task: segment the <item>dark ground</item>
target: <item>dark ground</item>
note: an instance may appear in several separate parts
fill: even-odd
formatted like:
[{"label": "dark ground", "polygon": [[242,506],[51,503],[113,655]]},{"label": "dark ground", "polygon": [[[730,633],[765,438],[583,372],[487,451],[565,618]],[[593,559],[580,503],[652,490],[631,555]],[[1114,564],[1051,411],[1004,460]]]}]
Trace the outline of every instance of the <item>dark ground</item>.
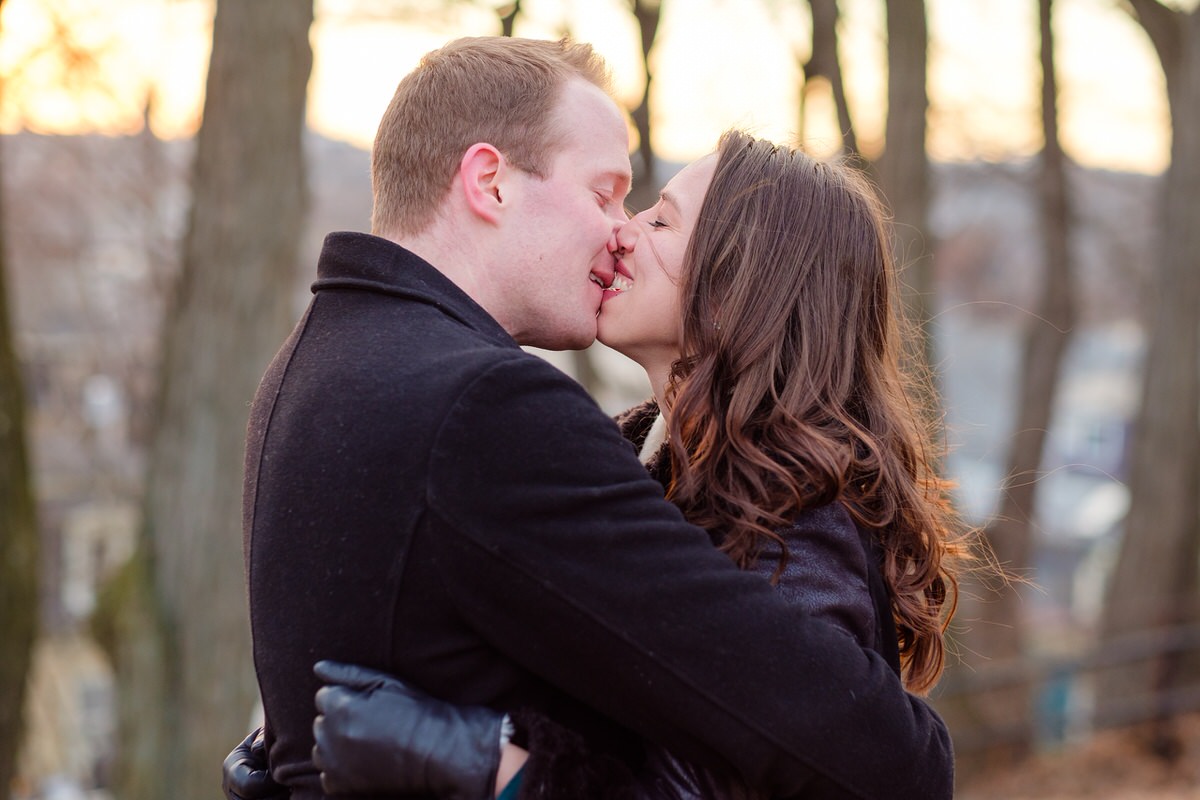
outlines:
[{"label": "dark ground", "polygon": [[1139,743],[1139,732],[1105,732],[1077,745],[1066,746],[1054,752],[1040,754],[1016,767],[991,771],[969,781],[961,781],[955,797],[959,800],[1133,800],[1200,800],[1200,713],[1176,719],[1178,737],[1183,749],[1173,763],[1153,755]]}]

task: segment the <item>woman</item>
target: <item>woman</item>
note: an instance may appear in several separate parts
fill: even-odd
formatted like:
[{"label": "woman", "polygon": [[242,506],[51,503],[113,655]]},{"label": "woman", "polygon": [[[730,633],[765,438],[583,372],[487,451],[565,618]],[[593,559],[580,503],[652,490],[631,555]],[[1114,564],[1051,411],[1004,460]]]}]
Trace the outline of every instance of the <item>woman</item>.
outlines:
[{"label": "woman", "polygon": [[[954,606],[955,562],[966,553],[934,467],[931,435],[919,403],[932,394],[900,369],[907,343],[897,311],[897,282],[884,216],[874,193],[859,173],[738,132],[728,132],[715,153],[689,165],[667,185],[658,204],[634,217],[613,236],[616,274],[604,297],[598,324],[599,340],[639,362],[649,377],[655,399],[624,414],[617,420],[671,500],[740,566],[764,574],[793,602],[829,619],[889,661],[911,691],[926,692],[940,676],[944,655],[943,632]],[[464,758],[462,745],[440,750],[408,728],[382,744],[394,750],[411,738],[400,769],[364,781],[366,745],[344,735],[378,699],[369,696],[390,681],[366,671],[325,664],[319,674],[332,684],[318,696],[317,762],[328,791],[437,791],[446,796],[490,795],[496,759]],[[518,719],[531,755],[520,782],[523,797],[578,797],[585,791],[600,797],[721,797],[754,796],[734,779],[698,768],[649,746],[646,761],[633,777],[541,718]],[[452,738],[475,724],[449,706],[401,689],[389,695],[415,720],[417,708]],[[504,768],[518,768],[526,753],[506,744]],[[814,786],[811,796],[840,796],[838,787]]]}]

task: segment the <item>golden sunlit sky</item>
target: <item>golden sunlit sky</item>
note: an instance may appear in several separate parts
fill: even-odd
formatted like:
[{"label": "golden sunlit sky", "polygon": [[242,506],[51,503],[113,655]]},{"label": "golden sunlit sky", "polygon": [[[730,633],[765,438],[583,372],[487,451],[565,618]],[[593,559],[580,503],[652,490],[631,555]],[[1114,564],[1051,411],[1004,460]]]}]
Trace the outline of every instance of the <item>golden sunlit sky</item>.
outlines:
[{"label": "golden sunlit sky", "polygon": [[[191,136],[199,122],[214,3],[208,0],[5,0],[0,21],[0,70],[7,91],[0,106],[0,131],[129,133],[140,129],[147,96],[153,95],[151,125],[161,137]],[[653,55],[656,150],[664,157],[684,162],[710,151],[722,130],[737,125],[776,140],[795,140],[798,128],[797,57],[808,53],[808,21],[801,0],[664,0],[663,18]],[[1039,148],[1040,70],[1037,63],[1037,4],[1032,0],[927,0],[931,37],[929,150],[935,160],[999,159],[1028,156]],[[1162,74],[1147,36],[1112,0],[1055,0],[1055,20],[1063,142],[1071,156],[1090,167],[1157,172],[1166,166],[1169,149],[1169,120]],[[309,125],[323,134],[368,148],[377,123],[400,77],[427,51],[456,36],[498,33],[497,17],[480,2],[439,20],[424,16],[406,20],[377,18],[387,3],[374,1],[375,16],[367,18],[357,0],[318,0],[312,35],[314,66],[309,89]],[[619,92],[631,107],[641,92],[638,32],[624,0],[524,0],[517,35],[550,37],[569,29],[576,38],[592,42],[612,65]],[[882,0],[843,0],[842,57],[856,126],[867,154],[881,147],[885,94],[885,38]],[[817,150],[834,139],[832,111],[818,100],[809,105],[808,145]],[[63,41],[94,57],[65,63]]]}]

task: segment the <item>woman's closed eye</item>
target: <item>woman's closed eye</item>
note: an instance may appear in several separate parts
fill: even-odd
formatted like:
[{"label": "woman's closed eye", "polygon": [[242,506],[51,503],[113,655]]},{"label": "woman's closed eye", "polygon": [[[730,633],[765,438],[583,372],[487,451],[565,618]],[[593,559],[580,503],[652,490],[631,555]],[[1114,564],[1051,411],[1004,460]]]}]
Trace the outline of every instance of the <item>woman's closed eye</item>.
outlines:
[{"label": "woman's closed eye", "polygon": [[659,219],[655,219],[648,223],[650,227],[655,228],[659,228],[668,227],[667,223]]}]

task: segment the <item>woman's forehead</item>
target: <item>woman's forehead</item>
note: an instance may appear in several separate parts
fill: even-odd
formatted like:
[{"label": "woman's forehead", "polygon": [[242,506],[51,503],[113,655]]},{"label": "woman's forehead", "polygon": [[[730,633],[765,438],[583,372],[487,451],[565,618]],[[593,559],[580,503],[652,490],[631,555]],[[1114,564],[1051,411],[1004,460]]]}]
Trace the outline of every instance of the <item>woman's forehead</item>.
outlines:
[{"label": "woman's forehead", "polygon": [[687,165],[669,181],[662,194],[664,200],[674,205],[683,213],[698,213],[701,202],[713,178],[717,162],[717,155],[713,153],[696,160]]}]

